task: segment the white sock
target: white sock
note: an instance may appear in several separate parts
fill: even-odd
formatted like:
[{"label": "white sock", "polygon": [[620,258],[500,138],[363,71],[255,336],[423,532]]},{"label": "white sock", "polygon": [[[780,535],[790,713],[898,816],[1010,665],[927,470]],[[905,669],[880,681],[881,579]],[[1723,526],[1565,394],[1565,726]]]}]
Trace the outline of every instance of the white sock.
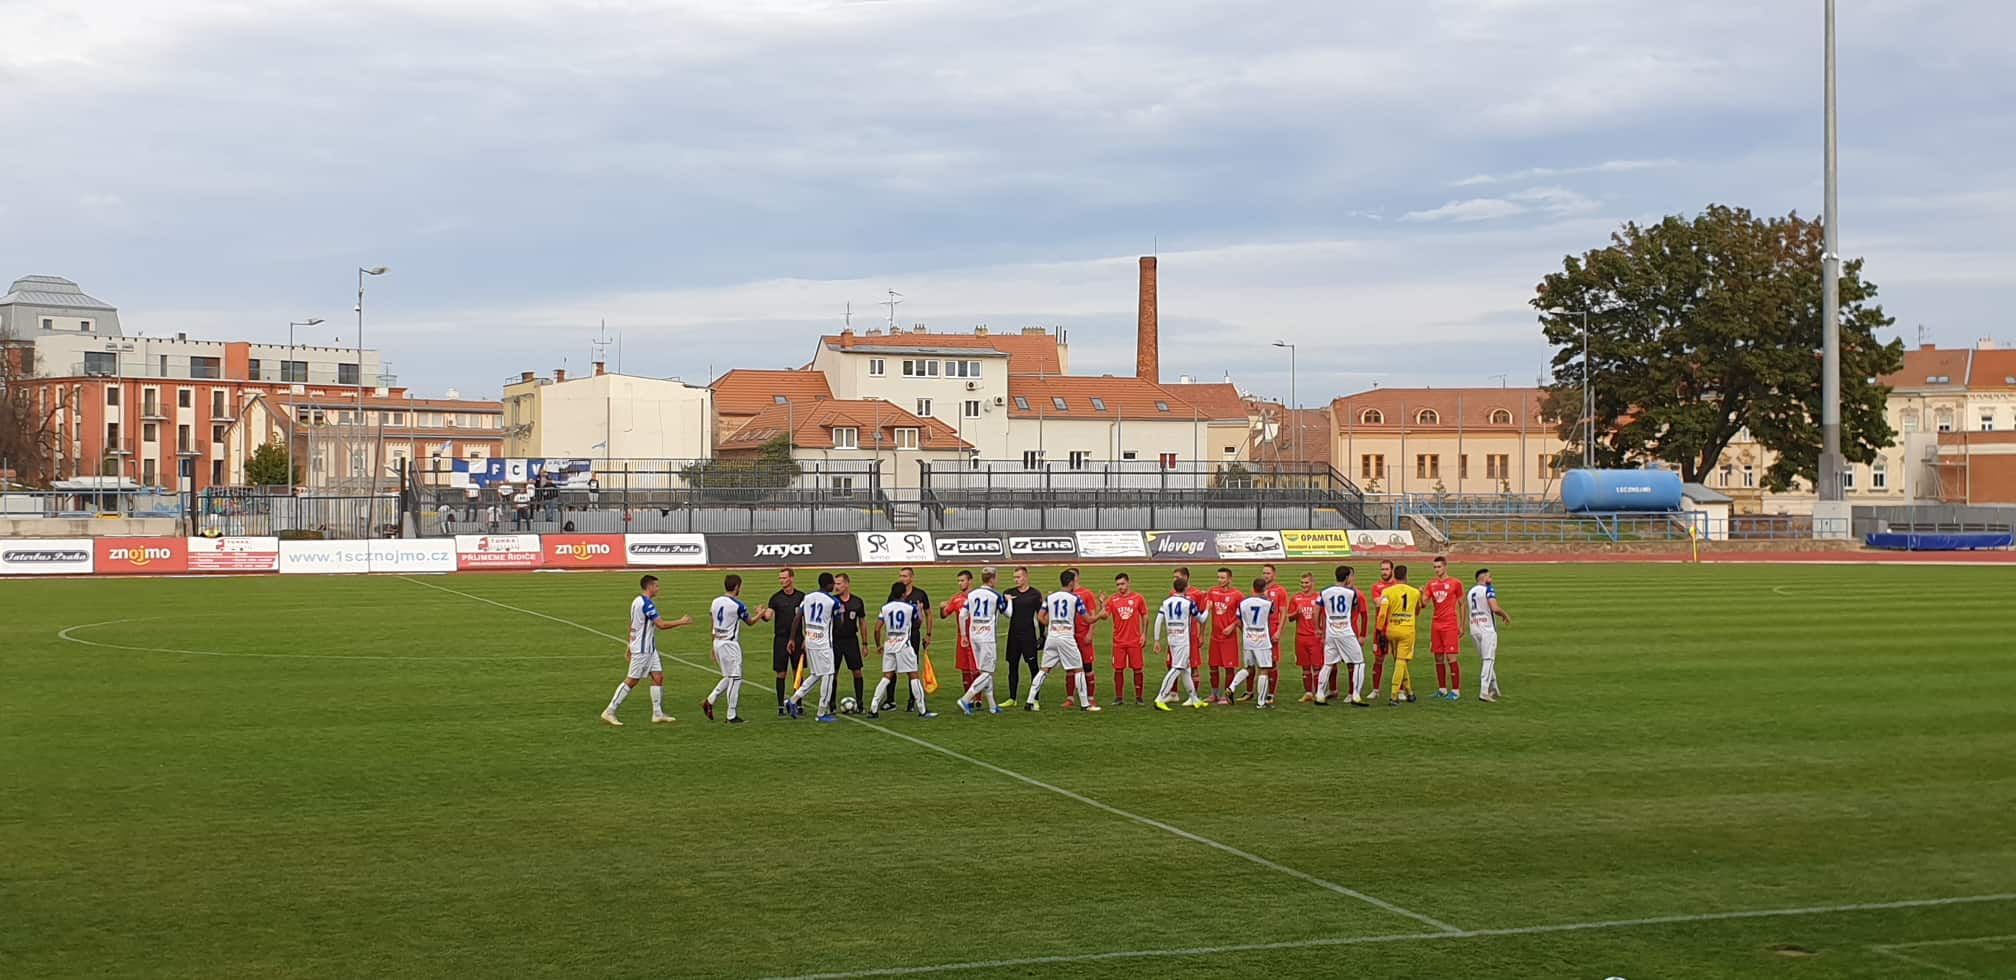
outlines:
[{"label": "white sock", "polygon": [[729,686],[729,678],[723,676],[706,699],[710,704],[718,702],[727,691]]},{"label": "white sock", "polygon": [[1245,668],[1240,668],[1226,688],[1224,694],[1228,697],[1236,696],[1237,690],[1249,679],[1249,671]]},{"label": "white sock", "polygon": [[1076,682],[1076,690],[1080,705],[1088,705],[1092,702],[1088,692],[1086,676],[1082,670],[1073,674]]},{"label": "white sock", "polygon": [[1028,693],[1028,702],[1037,702],[1041,687],[1049,672],[1048,668],[1043,668],[1032,678]]},{"label": "white sock", "polygon": [[654,717],[663,715],[663,686],[654,684],[650,688],[650,696]]},{"label": "white sock", "polygon": [[1179,679],[1185,672],[1178,669],[1172,668],[1167,673],[1160,686],[1156,701],[1167,701],[1173,694]]},{"label": "white sock", "polygon": [[728,708],[727,716],[732,719],[738,717],[739,707],[739,696],[742,685],[742,679],[739,676],[725,679],[727,686]]},{"label": "white sock", "polygon": [[630,693],[631,686],[626,683],[619,683],[614,695],[606,710],[609,714],[614,714]]},{"label": "white sock", "polygon": [[1257,703],[1263,705],[1269,702],[1270,676],[1263,670],[1257,675]]},{"label": "white sock", "polygon": [[1326,666],[1320,669],[1315,697],[1319,701],[1324,701],[1328,698],[1333,667]]},{"label": "white sock", "polygon": [[979,681],[985,685],[985,703],[990,713],[998,708],[994,694],[995,678],[991,672],[982,676]]},{"label": "white sock", "polygon": [[819,675],[819,697],[817,714],[822,716],[832,714],[833,692],[837,685],[835,681],[835,674],[828,673]]},{"label": "white sock", "polygon": [[1354,700],[1360,700],[1362,696],[1363,664],[1346,664],[1345,668],[1348,674],[1350,686],[1350,697]]},{"label": "white sock", "polygon": [[820,675],[812,674],[807,674],[789,700],[798,701],[801,705],[805,695],[809,693],[818,680]]},{"label": "white sock", "polygon": [[974,681],[958,700],[958,704],[963,705],[977,703],[990,678],[986,673],[975,677]]},{"label": "white sock", "polygon": [[928,709],[926,705],[924,684],[921,680],[913,676],[910,681],[912,695],[916,703],[918,714],[922,715],[928,713]]},{"label": "white sock", "polygon": [[1484,659],[1481,664],[1480,691],[1495,696],[1496,692],[1496,682],[1495,659]]},{"label": "white sock", "polygon": [[876,684],[872,700],[867,705],[867,711],[878,712],[891,683],[889,678],[885,677]]}]

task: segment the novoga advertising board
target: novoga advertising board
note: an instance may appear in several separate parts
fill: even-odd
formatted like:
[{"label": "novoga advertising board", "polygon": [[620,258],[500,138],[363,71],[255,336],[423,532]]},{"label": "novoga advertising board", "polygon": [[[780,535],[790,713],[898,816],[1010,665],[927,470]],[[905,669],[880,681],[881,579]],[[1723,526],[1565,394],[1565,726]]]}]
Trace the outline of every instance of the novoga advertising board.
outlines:
[{"label": "novoga advertising board", "polygon": [[187,569],[192,572],[276,572],[279,567],[279,539],[275,537],[249,536],[224,536],[220,537],[195,537],[186,539]]},{"label": "novoga advertising board", "polygon": [[466,570],[532,569],[542,567],[544,551],[540,536],[533,534],[495,534],[491,535],[459,535],[454,538],[458,569]]},{"label": "novoga advertising board", "polygon": [[628,563],[634,566],[696,566],[708,564],[708,550],[705,536],[695,533],[633,533],[625,536],[625,546]]},{"label": "novoga advertising board", "polygon": [[91,574],[95,565],[92,539],[16,539],[0,541],[0,574],[18,575]]}]

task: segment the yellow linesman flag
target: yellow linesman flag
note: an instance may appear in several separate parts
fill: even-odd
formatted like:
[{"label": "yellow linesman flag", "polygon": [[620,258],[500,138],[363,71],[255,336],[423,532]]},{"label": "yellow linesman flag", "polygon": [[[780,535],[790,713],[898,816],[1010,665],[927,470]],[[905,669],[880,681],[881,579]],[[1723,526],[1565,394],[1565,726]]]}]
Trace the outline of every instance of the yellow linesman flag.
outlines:
[{"label": "yellow linesman flag", "polygon": [[920,657],[924,686],[927,694],[936,692],[939,686],[931,659],[927,656]]}]

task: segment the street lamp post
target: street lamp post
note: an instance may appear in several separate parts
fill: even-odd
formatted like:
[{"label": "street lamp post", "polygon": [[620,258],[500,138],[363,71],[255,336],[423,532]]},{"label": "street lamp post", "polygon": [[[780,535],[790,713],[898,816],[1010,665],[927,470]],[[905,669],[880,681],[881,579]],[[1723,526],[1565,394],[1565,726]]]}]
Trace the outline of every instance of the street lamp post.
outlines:
[{"label": "street lamp post", "polygon": [[[1294,446],[1297,452],[1301,453],[1300,439],[1299,402],[1296,392],[1296,344],[1278,340],[1272,343],[1274,347],[1287,349],[1290,357],[1290,377],[1291,391],[1289,412],[1283,413],[1289,417],[1284,422],[1293,419],[1296,430]],[[1281,434],[1277,432],[1277,441]]]},{"label": "street lamp post", "polygon": [[1591,382],[1592,372],[1589,351],[1589,312],[1584,310],[1549,309],[1543,312],[1553,315],[1580,315],[1582,322],[1582,368],[1584,439],[1584,468],[1593,468],[1594,412]]},{"label": "street lamp post", "polygon": [[365,276],[381,276],[390,270],[383,265],[370,267],[358,267],[357,272],[357,302],[355,308],[357,323],[356,350],[357,354],[356,369],[357,373],[353,421],[352,462],[356,460],[357,448],[363,429],[362,398],[364,383],[362,369],[364,354],[363,335]]},{"label": "street lamp post", "polygon": [[1832,0],[1825,2],[1824,119],[1823,311],[1822,448],[1817,467],[1819,499],[1830,503],[1844,500],[1842,476],[1845,467],[1841,437],[1841,344],[1839,324],[1839,281],[1840,277],[1836,89],[1836,3]]},{"label": "street lamp post", "polygon": [[[295,351],[295,342],[294,331],[297,326],[308,327],[319,325],[324,321],[318,317],[313,317],[302,321],[289,321],[288,355],[281,368],[281,383],[288,386],[287,391],[291,396],[291,381],[287,376]],[[287,477],[290,497],[294,492],[295,482],[293,451],[295,428],[297,421],[293,414],[291,399],[287,403],[289,417],[285,429],[287,440],[286,454],[287,458]]]}]

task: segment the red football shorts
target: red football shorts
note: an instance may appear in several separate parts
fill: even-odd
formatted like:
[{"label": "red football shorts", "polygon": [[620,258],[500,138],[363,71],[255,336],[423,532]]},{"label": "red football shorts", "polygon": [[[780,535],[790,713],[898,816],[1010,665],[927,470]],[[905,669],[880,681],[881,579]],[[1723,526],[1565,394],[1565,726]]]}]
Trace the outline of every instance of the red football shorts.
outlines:
[{"label": "red football shorts", "polygon": [[1210,652],[1210,667],[1237,669],[1241,666],[1241,654],[1237,638],[1214,638]]},{"label": "red football shorts", "polygon": [[1096,649],[1093,643],[1091,635],[1087,635],[1075,638],[1080,652],[1083,663],[1088,670],[1094,665],[1096,658]]},{"label": "red football shorts", "polygon": [[966,644],[961,644],[956,647],[955,655],[956,669],[967,672],[978,671],[972,648]]},{"label": "red football shorts", "polygon": [[1306,639],[1298,637],[1295,650],[1295,659],[1297,668],[1317,668],[1323,666],[1323,644],[1319,637]]},{"label": "red football shorts", "polygon": [[1143,659],[1143,646],[1137,645],[1119,646],[1115,645],[1112,652],[1112,667],[1116,670],[1127,669],[1142,670],[1144,666]]},{"label": "red football shorts", "polygon": [[1460,647],[1459,630],[1455,627],[1447,627],[1437,626],[1432,629],[1431,636],[1431,653],[1439,655],[1454,655],[1459,653]]}]

